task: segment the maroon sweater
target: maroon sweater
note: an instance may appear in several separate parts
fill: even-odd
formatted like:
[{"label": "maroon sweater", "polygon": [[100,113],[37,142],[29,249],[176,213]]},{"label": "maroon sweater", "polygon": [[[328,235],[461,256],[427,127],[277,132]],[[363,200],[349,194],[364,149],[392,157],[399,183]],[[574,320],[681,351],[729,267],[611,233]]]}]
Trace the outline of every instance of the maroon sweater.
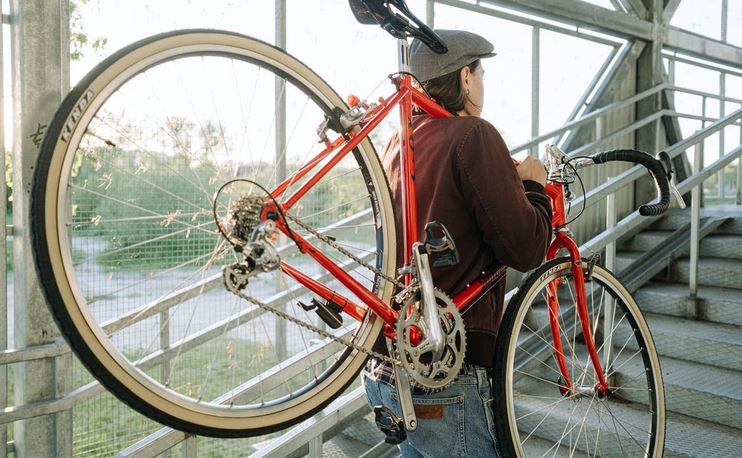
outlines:
[{"label": "maroon sweater", "polygon": [[[432,269],[434,285],[452,296],[461,291],[484,271],[505,265],[521,271],[533,269],[542,263],[551,237],[551,206],[543,187],[537,182],[520,180],[507,147],[497,130],[489,122],[477,117],[465,116],[446,118],[433,118],[427,115],[413,117],[413,126],[419,237],[424,238],[423,228],[427,222],[438,220],[448,229],[459,251],[460,263],[449,270]],[[463,315],[467,338],[466,363],[487,367],[494,367],[495,339],[504,308],[505,281],[501,281],[469,308]],[[402,188],[398,136],[394,136],[387,146],[382,159],[396,208],[397,235],[401,245],[403,231],[402,218]],[[402,265],[403,250],[399,247],[398,265]]]}]

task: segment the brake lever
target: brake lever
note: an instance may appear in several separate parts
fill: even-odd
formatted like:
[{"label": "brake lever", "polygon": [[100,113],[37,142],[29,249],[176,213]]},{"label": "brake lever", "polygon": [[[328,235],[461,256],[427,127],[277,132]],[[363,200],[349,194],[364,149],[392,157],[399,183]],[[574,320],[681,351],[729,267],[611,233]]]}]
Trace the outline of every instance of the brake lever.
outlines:
[{"label": "brake lever", "polygon": [[672,182],[669,182],[669,186],[671,193],[675,198],[678,204],[679,208],[686,208],[686,204],[681,194],[676,187]]},{"label": "brake lever", "polygon": [[663,168],[668,181],[669,188],[671,193],[675,198],[680,208],[686,208],[686,204],[681,195],[672,181],[672,177],[673,173],[671,160],[667,152],[663,151],[658,153],[657,158]]}]

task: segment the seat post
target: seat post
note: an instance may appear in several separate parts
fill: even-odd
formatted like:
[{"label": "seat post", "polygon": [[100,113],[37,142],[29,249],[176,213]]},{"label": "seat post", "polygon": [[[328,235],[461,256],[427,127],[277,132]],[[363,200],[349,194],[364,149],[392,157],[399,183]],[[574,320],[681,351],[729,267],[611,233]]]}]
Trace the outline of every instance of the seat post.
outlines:
[{"label": "seat post", "polygon": [[406,38],[397,38],[398,50],[398,70],[401,72],[410,72],[409,61],[409,44]]}]

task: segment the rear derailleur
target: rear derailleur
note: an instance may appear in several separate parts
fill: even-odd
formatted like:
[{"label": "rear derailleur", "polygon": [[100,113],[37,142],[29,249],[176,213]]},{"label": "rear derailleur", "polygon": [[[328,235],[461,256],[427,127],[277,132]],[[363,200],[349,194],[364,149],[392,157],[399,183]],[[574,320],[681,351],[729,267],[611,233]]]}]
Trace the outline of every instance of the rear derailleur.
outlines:
[{"label": "rear derailleur", "polygon": [[280,256],[272,241],[278,235],[278,229],[275,221],[270,218],[260,221],[263,198],[256,196],[246,196],[237,200],[229,210],[227,238],[235,250],[242,255],[242,261],[223,267],[223,278],[226,288],[235,293],[247,287],[250,278],[261,272],[266,272],[277,269],[280,264]]}]

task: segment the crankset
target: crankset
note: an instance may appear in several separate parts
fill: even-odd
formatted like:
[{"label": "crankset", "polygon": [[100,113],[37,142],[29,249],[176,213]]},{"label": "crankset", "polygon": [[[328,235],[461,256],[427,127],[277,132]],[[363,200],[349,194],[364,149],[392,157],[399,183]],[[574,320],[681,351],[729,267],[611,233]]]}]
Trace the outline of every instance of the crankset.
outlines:
[{"label": "crankset", "polygon": [[402,306],[397,323],[396,332],[395,348],[403,368],[409,375],[413,384],[431,391],[438,391],[447,387],[455,378],[463,365],[466,346],[466,336],[462,316],[450,297],[441,291],[435,288],[433,305],[435,315],[442,331],[444,344],[439,356],[430,342],[429,325],[422,310],[419,294],[411,295]]}]

